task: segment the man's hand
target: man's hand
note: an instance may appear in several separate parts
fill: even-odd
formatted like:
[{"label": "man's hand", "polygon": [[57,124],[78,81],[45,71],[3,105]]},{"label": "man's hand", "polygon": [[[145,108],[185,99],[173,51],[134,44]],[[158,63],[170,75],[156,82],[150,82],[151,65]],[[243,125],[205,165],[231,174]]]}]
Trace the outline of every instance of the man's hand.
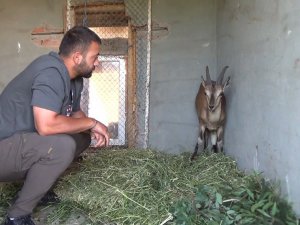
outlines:
[{"label": "man's hand", "polygon": [[96,133],[91,133],[92,143],[92,147],[105,147],[107,146],[105,137],[103,135]]},{"label": "man's hand", "polygon": [[91,133],[92,138],[95,138],[97,142],[96,141],[95,147],[107,147],[109,144],[109,134],[108,129],[105,125],[98,121],[95,121],[96,124],[95,125],[91,130],[92,134]]}]

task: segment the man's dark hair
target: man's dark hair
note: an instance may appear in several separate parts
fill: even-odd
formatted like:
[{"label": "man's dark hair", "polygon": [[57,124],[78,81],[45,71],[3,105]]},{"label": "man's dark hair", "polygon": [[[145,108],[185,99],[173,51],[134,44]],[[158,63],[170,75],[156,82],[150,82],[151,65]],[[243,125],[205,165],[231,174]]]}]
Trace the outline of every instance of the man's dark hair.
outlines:
[{"label": "man's dark hair", "polygon": [[66,32],[61,42],[59,49],[59,55],[64,56],[68,56],[73,52],[78,51],[82,53],[83,54],[85,53],[92,42],[96,42],[100,45],[101,44],[101,40],[99,36],[94,32],[88,28],[83,26],[75,26]]}]

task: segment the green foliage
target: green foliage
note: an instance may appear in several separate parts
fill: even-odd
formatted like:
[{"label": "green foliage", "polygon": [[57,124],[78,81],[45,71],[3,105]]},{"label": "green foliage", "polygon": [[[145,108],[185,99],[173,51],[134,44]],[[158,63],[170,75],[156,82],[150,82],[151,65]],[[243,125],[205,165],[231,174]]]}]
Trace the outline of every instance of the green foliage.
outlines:
[{"label": "green foliage", "polygon": [[181,199],[172,206],[170,210],[175,217],[174,224],[181,225],[197,224],[218,225],[271,225],[298,225],[299,223],[291,207],[286,201],[279,197],[278,189],[270,183],[267,183],[259,174],[253,174],[253,175],[245,177],[244,183],[237,187],[230,186],[225,183],[221,186],[219,192],[215,187],[202,185],[196,190],[194,198],[190,199]]}]

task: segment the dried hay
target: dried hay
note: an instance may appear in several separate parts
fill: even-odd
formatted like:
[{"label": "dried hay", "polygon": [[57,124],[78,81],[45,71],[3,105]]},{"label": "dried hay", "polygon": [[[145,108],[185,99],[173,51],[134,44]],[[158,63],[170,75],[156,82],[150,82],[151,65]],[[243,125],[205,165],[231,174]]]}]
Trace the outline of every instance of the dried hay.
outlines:
[{"label": "dried hay", "polygon": [[[236,163],[231,159],[221,154],[202,154],[196,161],[191,164],[189,160],[189,154],[175,155],[165,154],[149,150],[105,150],[93,155],[91,154],[82,164],[79,170],[65,177],[61,182],[57,191],[62,198],[69,202],[69,204],[85,213],[92,223],[97,224],[108,224],[112,222],[119,224],[158,224],[164,220],[168,215],[171,207],[177,200],[188,197],[192,198],[195,194],[196,187],[203,185],[208,185],[217,186],[224,182],[229,183],[234,186],[242,183],[242,174],[236,167]],[[63,210],[69,212],[69,210]]]},{"label": "dried hay", "polygon": [[[88,153],[84,160],[68,171],[68,174],[62,177],[55,190],[62,200],[60,204],[56,205],[49,218],[49,225],[60,220],[59,224],[63,224],[72,214],[84,215],[87,224],[112,224],[117,225],[122,224],[159,225],[172,213],[179,218],[164,224],[217,224],[209,218],[204,219],[194,218],[189,213],[199,213],[200,208],[196,209],[194,205],[201,205],[194,200],[199,198],[199,190],[204,187],[212,187],[217,198],[207,199],[209,207],[205,206],[205,210],[211,210],[213,218],[217,209],[218,213],[225,210],[225,214],[235,212],[237,216],[231,221],[222,224],[242,224],[233,221],[241,221],[241,213],[233,210],[229,206],[223,207],[220,198],[225,196],[230,192],[239,190],[243,187],[248,187],[251,176],[247,176],[237,169],[236,163],[231,158],[221,154],[201,153],[195,162],[188,161],[190,154],[172,155],[150,150],[141,150],[133,149],[115,150],[111,149]],[[16,186],[9,184],[0,186],[0,216],[5,214],[5,209],[8,205],[9,200],[16,192]],[[251,196],[252,190],[254,196],[257,191],[246,188],[247,192]],[[262,180],[257,180],[253,188],[260,186]],[[295,216],[289,213],[291,220],[295,220]],[[254,218],[256,211],[259,207],[253,211]],[[228,214],[226,219],[233,217]],[[254,183],[251,179],[249,184]],[[251,202],[255,204],[255,199]]]}]

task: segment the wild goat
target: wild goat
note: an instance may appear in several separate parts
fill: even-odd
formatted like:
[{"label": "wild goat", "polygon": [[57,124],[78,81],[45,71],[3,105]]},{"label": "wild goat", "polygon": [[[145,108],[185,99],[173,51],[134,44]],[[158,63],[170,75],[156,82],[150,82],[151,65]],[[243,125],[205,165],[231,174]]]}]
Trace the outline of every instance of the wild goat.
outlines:
[{"label": "wild goat", "polygon": [[191,157],[191,161],[196,157],[199,146],[203,146],[202,150],[206,149],[208,145],[208,140],[210,135],[211,143],[215,152],[223,152],[223,139],[224,127],[226,116],[226,101],[224,93],[225,88],[229,85],[230,78],[229,76],[223,85],[223,78],[228,66],[225,66],[219,75],[217,81],[211,80],[208,65],[206,68],[206,79],[205,81],[202,75],[202,82],[201,82],[195,102],[198,118],[200,125],[200,130],[198,140],[195,147],[194,151]]}]

